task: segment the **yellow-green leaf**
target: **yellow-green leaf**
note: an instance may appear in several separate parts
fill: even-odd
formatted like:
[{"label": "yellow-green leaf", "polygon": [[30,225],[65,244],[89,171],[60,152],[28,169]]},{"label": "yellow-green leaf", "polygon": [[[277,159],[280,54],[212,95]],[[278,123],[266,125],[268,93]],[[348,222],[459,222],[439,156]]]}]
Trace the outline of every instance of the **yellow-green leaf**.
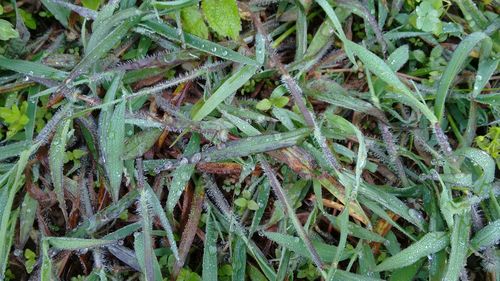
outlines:
[{"label": "yellow-green leaf", "polygon": [[204,39],[208,39],[208,29],[203,19],[202,15],[197,6],[191,6],[181,10],[181,16],[183,29],[184,31],[192,34]]},{"label": "yellow-green leaf", "polygon": [[229,37],[232,39],[237,39],[241,30],[241,22],[238,11],[238,8],[235,0],[202,0],[202,9],[209,25],[212,29],[220,35]]}]

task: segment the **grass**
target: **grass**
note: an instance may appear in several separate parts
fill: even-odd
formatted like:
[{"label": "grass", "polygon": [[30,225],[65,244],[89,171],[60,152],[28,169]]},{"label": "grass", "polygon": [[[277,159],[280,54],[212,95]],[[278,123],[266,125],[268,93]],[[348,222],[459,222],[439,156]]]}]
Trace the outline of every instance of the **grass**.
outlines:
[{"label": "grass", "polygon": [[0,1],[0,280],[280,280],[498,280],[500,276],[500,209],[499,200],[500,102],[498,69],[500,42],[498,1],[443,0],[236,1],[232,0],[122,1],[81,0],[77,1],[42,0],[39,6],[29,1]]}]

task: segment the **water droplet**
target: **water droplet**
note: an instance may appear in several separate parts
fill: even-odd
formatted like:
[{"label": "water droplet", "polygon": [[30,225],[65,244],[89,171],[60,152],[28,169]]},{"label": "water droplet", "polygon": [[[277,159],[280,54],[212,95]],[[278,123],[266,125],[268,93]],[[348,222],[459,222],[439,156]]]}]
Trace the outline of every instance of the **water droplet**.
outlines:
[{"label": "water droplet", "polygon": [[188,164],[189,160],[186,158],[182,158],[179,163],[181,165],[183,165]]},{"label": "water droplet", "polygon": [[216,52],[217,50],[216,46],[215,48],[214,46],[211,50],[212,52]]},{"label": "water droplet", "polygon": [[222,53],[223,56],[225,56],[229,53],[225,50],[223,50]]},{"label": "water droplet", "polygon": [[18,257],[22,255],[22,250],[18,249],[15,249],[14,254],[14,256]]},{"label": "water droplet", "polygon": [[196,164],[194,163],[198,163],[201,159],[201,155],[200,153],[196,153],[191,157],[190,162]]}]

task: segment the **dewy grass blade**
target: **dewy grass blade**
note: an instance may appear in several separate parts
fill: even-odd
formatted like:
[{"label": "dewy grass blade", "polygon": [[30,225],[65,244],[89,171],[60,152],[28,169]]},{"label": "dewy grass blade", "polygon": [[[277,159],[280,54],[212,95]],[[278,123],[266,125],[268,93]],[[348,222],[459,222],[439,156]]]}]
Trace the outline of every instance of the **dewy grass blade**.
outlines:
[{"label": "dewy grass blade", "polygon": [[455,224],[452,230],[451,235],[450,242],[451,246],[451,250],[445,275],[443,279],[445,281],[453,281],[458,280],[461,273],[464,268],[466,260],[469,243],[469,236],[471,228],[471,215],[469,212],[465,212],[460,215],[455,217]]},{"label": "dewy grass blade", "polygon": [[[179,165],[172,174],[172,183],[169,189],[169,193],[167,198],[166,207],[166,212],[169,217],[173,217],[173,211],[181,195],[194,172],[196,163],[191,163],[187,163]],[[198,153],[200,145],[200,137],[198,133],[194,133],[191,138],[182,156],[186,159],[195,158],[201,155]]]},{"label": "dewy grass blade", "polygon": [[309,135],[310,131],[308,128],[283,133],[279,133],[267,135],[262,135],[246,138],[225,143],[224,148],[219,148],[215,147],[207,149],[201,153],[201,159],[206,162],[223,160],[255,154],[279,149],[296,145]]},{"label": "dewy grass blade", "polygon": [[94,248],[111,245],[117,242],[112,240],[94,239],[71,238],[63,237],[45,237],[44,239],[54,248],[64,250],[74,250],[90,248]]},{"label": "dewy grass blade", "polygon": [[375,268],[376,271],[385,271],[404,267],[413,264],[421,258],[426,257],[431,254],[435,253],[445,248],[449,243],[449,235],[444,232],[430,232],[426,234],[419,240],[400,252],[386,259]]},{"label": "dewy grass blade", "polygon": [[[244,56],[230,49],[219,44],[208,41],[187,33],[184,33],[185,42],[187,46],[191,47],[218,57],[236,62],[247,65],[259,66],[259,63],[252,59]],[[155,21],[145,21],[142,25],[150,30],[163,36],[169,39],[177,42],[181,42],[181,37],[177,32],[176,28],[170,26],[166,24]]]},{"label": "dewy grass blade", "polygon": [[436,98],[434,108],[436,118],[441,122],[444,113],[446,97],[447,97],[449,89],[459,71],[460,71],[465,61],[468,57],[474,46],[483,40],[486,40],[485,43],[482,56],[488,56],[491,51],[492,45],[491,40],[485,33],[479,32],[475,32],[466,37],[459,45],[453,53],[453,55],[440,80],[436,94]]},{"label": "dewy grass blade", "polygon": [[341,24],[335,12],[331,6],[330,3],[325,0],[316,0],[316,1],[321,7],[325,12],[332,23],[334,28],[335,28],[336,34],[342,42],[343,42],[345,51],[350,60],[353,64],[356,64],[356,60],[354,58],[352,51],[350,47],[346,42],[348,42],[348,40],[344,32]]},{"label": "dewy grass blade", "polygon": [[246,65],[242,67],[229,78],[205,101],[200,109],[194,113],[193,120],[196,121],[200,121],[209,114],[220,104],[227,98],[233,94],[251,78],[255,73],[257,67],[250,65]]},{"label": "dewy grass blade", "polygon": [[[101,155],[103,163],[109,183],[110,193],[114,201],[118,201],[119,192],[121,183],[123,167],[123,161],[122,156],[124,151],[125,129],[125,110],[126,102],[124,101],[115,106],[107,106],[102,109],[99,118],[99,124],[98,135]],[[108,90],[104,99],[104,104],[115,100],[119,85],[121,84],[122,75],[117,75]]]},{"label": "dewy grass blade", "polygon": [[153,213],[159,218],[161,223],[163,227],[166,232],[168,241],[169,241],[170,247],[173,253],[176,260],[179,260],[179,255],[175,239],[173,233],[171,225],[166,216],[164,211],[158,198],[151,188],[147,185],[146,190],[148,196],[148,200]]},{"label": "dewy grass blade", "polygon": [[[309,252],[304,244],[299,237],[295,237],[277,232],[264,232],[264,235],[272,241],[285,248],[292,251],[298,255],[310,259],[312,259]],[[334,257],[334,253],[337,251],[337,247],[333,245],[328,244],[313,240],[312,242],[321,260],[326,263],[331,263]],[[344,260],[348,258],[353,254],[353,250],[349,250],[344,252],[340,259],[340,260]]]},{"label": "dewy grass blade", "polygon": [[139,256],[137,257],[140,263],[142,262],[144,270],[144,276],[146,281],[150,281],[159,280],[155,277],[159,277],[156,273],[154,262],[153,260],[156,260],[152,243],[152,237],[151,233],[152,229],[152,224],[150,210],[150,202],[149,194],[145,188],[143,187],[140,193],[138,205],[139,214],[140,214],[142,222],[142,233],[135,236],[135,245],[142,245],[142,249],[135,249],[137,255],[137,252],[141,252],[143,256],[141,260]]},{"label": "dewy grass blade", "polygon": [[69,73],[35,62],[27,61],[24,60],[10,59],[0,55],[0,67],[21,73],[27,75],[58,80],[63,80]]},{"label": "dewy grass blade", "polygon": [[54,186],[54,190],[65,220],[68,221],[68,215],[65,200],[63,185],[64,174],[63,174],[65,151],[66,146],[67,142],[70,137],[69,130],[70,130],[71,120],[67,119],[62,122],[57,128],[49,149],[49,160],[50,172],[52,180]]},{"label": "dewy grass blade", "polygon": [[473,238],[470,242],[471,247],[475,250],[479,250],[479,249],[497,244],[500,239],[500,231],[498,231],[500,228],[500,220],[495,220],[497,221],[492,222],[477,232]]},{"label": "dewy grass blade", "polygon": [[402,83],[394,72],[383,60],[367,49],[351,41],[347,41],[347,47],[353,50],[353,51],[364,64],[372,72],[389,85],[391,86],[400,94],[401,102],[405,103],[420,110],[431,123],[436,123],[438,119],[427,106],[427,105],[418,100],[408,88]]},{"label": "dewy grass blade", "polygon": [[162,130],[155,128],[151,128],[153,129],[148,129],[140,132],[127,139],[124,148],[124,154],[122,158],[126,160],[134,159],[141,156],[150,149],[155,143],[162,132]]},{"label": "dewy grass blade", "polygon": [[269,180],[271,186],[274,192],[292,223],[297,233],[302,240],[306,248],[309,252],[311,257],[319,272],[326,278],[326,273],[322,270],[323,264],[317,252],[306,233],[302,225],[295,214],[295,210],[292,206],[286,194],[273,171],[267,162],[263,157],[260,157],[260,161],[263,169],[265,173]]},{"label": "dewy grass blade", "polygon": [[217,238],[218,234],[215,228],[215,224],[213,216],[210,211],[210,207],[207,210],[207,216],[205,228],[205,239],[203,255],[203,265],[202,274],[203,280],[217,280]]}]

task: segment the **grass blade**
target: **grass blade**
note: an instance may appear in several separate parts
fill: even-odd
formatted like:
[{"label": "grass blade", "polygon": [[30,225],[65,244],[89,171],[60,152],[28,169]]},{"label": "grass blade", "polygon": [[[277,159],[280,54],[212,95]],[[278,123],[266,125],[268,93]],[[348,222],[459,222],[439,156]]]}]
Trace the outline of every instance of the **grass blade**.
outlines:
[{"label": "grass blade", "polygon": [[452,230],[450,239],[451,249],[450,256],[448,262],[448,266],[443,280],[447,281],[451,281],[458,280],[461,273],[464,269],[469,243],[469,235],[471,227],[471,216],[469,212],[466,212],[463,214],[454,218],[455,224]]},{"label": "grass blade", "polygon": [[66,205],[64,196],[63,181],[64,176],[63,174],[63,170],[66,144],[70,136],[69,131],[71,123],[70,119],[64,121],[57,127],[56,132],[51,143],[49,151],[49,160],[50,172],[56,195],[65,220],[68,221],[68,217]]},{"label": "grass blade", "polygon": [[453,82],[455,77],[461,69],[465,61],[476,44],[483,40],[486,40],[487,46],[482,55],[488,56],[491,50],[491,40],[485,33],[479,32],[475,32],[466,37],[459,45],[454,52],[452,57],[439,82],[436,94],[436,98],[434,108],[436,118],[441,121],[444,113],[446,99],[450,87]]},{"label": "grass blade", "polygon": [[242,67],[222,84],[203,104],[199,110],[195,112],[192,119],[195,121],[201,121],[205,117],[211,113],[215,108],[227,98],[233,94],[251,78],[254,74],[257,69],[257,67],[250,65],[246,65]]},{"label": "grass blade", "polygon": [[421,258],[426,257],[431,254],[435,253],[445,248],[449,243],[449,235],[444,232],[429,232],[416,242],[400,252],[386,259],[375,268],[376,271],[383,271],[395,269],[407,266],[413,264]]},{"label": "grass blade", "polygon": [[351,41],[347,41],[347,48],[353,49],[353,51],[368,69],[389,85],[393,87],[399,94],[400,101],[405,103],[420,110],[431,123],[435,123],[438,119],[426,105],[417,99],[409,89],[402,83],[394,72],[383,60],[367,49]]},{"label": "grass blade", "polygon": [[117,242],[112,240],[94,239],[68,238],[66,237],[45,237],[44,239],[53,247],[57,249],[66,250],[74,250],[90,248],[95,248],[110,245]]},{"label": "grass blade", "polygon": [[[195,169],[196,163],[187,163],[185,164],[180,164],[175,170],[172,174],[172,183],[169,188],[169,192],[166,204],[166,211],[168,216],[172,217],[174,208],[191,177]],[[199,151],[200,141],[200,135],[196,133],[192,135],[190,140],[184,152],[183,157],[187,157],[188,159]]]},{"label": "grass blade", "polygon": [[[219,44],[206,40],[200,38],[190,34],[184,32],[184,37],[186,45],[190,47],[213,55],[221,58],[229,60],[246,65],[258,66],[259,64],[254,60],[244,56],[234,51]],[[177,29],[166,24],[155,21],[145,21],[142,25],[155,32],[169,39],[177,42],[181,42],[181,36],[178,34]]]},{"label": "grass blade", "polygon": [[288,198],[282,187],[271,168],[265,159],[261,156],[260,161],[264,171],[269,180],[271,186],[274,192],[281,204],[284,209],[286,214],[290,219],[297,233],[301,239],[304,244],[317,268],[322,274],[324,277],[326,274],[322,269],[323,265],[321,260],[317,252],[306,233],[302,225],[298,219],[295,213],[294,209],[290,203]]},{"label": "grass blade", "polygon": [[207,213],[207,219],[205,227],[205,241],[203,255],[203,265],[202,274],[203,280],[217,280],[217,233],[215,227],[215,223],[209,207]]},{"label": "grass blade", "polygon": [[[125,131],[125,108],[126,102],[124,101],[115,106],[110,105],[102,109],[99,118],[99,131],[98,131],[100,150],[103,163],[109,183],[110,193],[114,201],[118,200],[122,176],[123,166],[123,161],[122,156],[124,151]],[[121,82],[122,75],[117,75],[107,92],[104,101],[106,103],[114,100],[119,86]]]}]

